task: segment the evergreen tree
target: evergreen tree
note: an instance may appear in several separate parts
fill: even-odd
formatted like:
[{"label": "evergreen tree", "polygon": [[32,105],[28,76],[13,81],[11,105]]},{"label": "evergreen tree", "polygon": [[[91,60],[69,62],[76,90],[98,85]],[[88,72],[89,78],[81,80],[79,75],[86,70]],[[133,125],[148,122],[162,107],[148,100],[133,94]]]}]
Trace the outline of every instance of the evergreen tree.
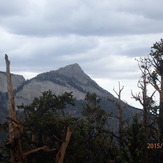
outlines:
[{"label": "evergreen tree", "polygon": [[99,128],[104,127],[107,123],[109,115],[110,114],[107,114],[104,110],[100,108],[100,100],[95,93],[89,94],[91,93],[87,93],[85,99],[86,102],[83,107],[83,115],[89,123]]},{"label": "evergreen tree", "polygon": [[103,109],[100,108],[100,100],[95,93],[89,94],[91,93],[87,93],[85,99],[85,103],[83,107],[83,112],[84,120],[86,120],[82,122],[83,126],[83,132],[84,136],[82,141],[84,141],[82,148],[86,150],[84,152],[83,150],[83,155],[86,155],[82,158],[85,158],[84,162],[88,162],[91,163],[95,162],[104,163],[109,161],[110,160],[114,159],[114,155],[116,150],[115,147],[115,143],[114,145],[112,134],[109,129],[108,119],[110,115],[106,113]]},{"label": "evergreen tree", "polygon": [[142,163],[143,159],[143,147],[145,144],[144,142],[145,130],[143,126],[138,117],[138,115],[136,115],[133,117],[133,121],[130,127],[126,129],[125,144],[124,148],[122,149],[121,147],[120,155],[116,158],[118,159],[120,163]]},{"label": "evergreen tree", "polygon": [[75,123],[76,120],[77,119],[69,116],[66,116],[64,111],[67,105],[69,104],[73,105],[73,98],[72,93],[69,93],[65,92],[64,94],[57,96],[50,91],[46,91],[48,92],[44,92],[42,96],[38,98],[35,98],[33,102],[29,105],[23,105],[19,106],[19,109],[24,109],[25,119],[23,124],[24,128],[24,136],[23,134],[24,143],[23,145],[25,153],[24,154],[29,162],[31,161],[38,162],[55,162],[51,160],[53,160],[56,158],[57,154],[60,150],[66,140],[66,133],[70,132],[70,128],[73,123]]}]

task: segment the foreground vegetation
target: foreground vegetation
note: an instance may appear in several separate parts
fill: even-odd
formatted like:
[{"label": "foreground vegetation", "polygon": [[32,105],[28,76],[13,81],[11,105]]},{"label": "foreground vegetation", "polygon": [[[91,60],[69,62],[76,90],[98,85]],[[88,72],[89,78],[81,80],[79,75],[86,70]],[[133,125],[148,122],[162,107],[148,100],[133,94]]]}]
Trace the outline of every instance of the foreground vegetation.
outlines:
[{"label": "foreground vegetation", "polygon": [[[29,105],[24,106],[24,105],[18,107],[24,110],[24,117],[19,123],[15,122],[18,127],[23,127],[23,131],[19,137],[16,137],[14,141],[21,140],[23,148],[23,156],[24,162],[32,162],[45,163],[57,161],[57,157],[60,157],[61,153],[64,154],[64,163],[74,163],[78,162],[85,163],[97,163],[120,162],[118,163],[127,162],[136,163],[141,162],[146,159],[147,162],[159,162],[161,149],[153,147],[152,149],[148,149],[146,143],[159,143],[156,137],[152,134],[148,135],[149,142],[145,140],[147,133],[152,130],[151,128],[145,129],[140,118],[141,115],[134,115],[132,124],[127,128],[123,129],[121,136],[119,136],[118,131],[114,131],[109,128],[109,122],[110,115],[100,108],[100,99],[94,94],[86,94],[85,103],[83,106],[83,110],[82,117],[75,117],[70,115],[66,110],[66,105],[74,105],[72,93],[65,93],[59,96],[57,96],[50,91],[43,93],[42,97],[37,98]],[[15,145],[7,143],[6,146],[1,147],[1,162],[6,162],[9,158],[9,153],[8,149]],[[1,130],[8,128],[5,123],[1,126]],[[147,150],[147,155],[143,154]],[[70,133],[69,137],[65,136]]]},{"label": "foreground vegetation", "polygon": [[[105,112],[100,106],[100,99],[94,94],[87,94],[83,106],[82,116],[78,117],[72,115],[70,110],[66,110],[68,105],[75,105],[72,92],[68,93],[66,92],[61,95],[55,95],[50,90],[43,93],[41,97],[37,98],[29,105],[24,105],[18,106],[24,117],[18,119],[15,111],[13,97],[13,91],[11,86],[11,82],[9,68],[9,62],[7,56],[6,57],[7,72],[9,100],[9,116],[7,121],[0,125],[1,137],[7,140],[1,144],[0,151],[0,162],[20,162],[49,163],[53,162],[60,163],[114,163],[160,163],[163,159],[163,57],[163,39],[159,43],[155,43],[148,58],[142,58],[137,62],[142,73],[141,79],[139,80],[138,85],[140,92],[135,95],[132,93],[133,98],[141,103],[143,109],[141,114],[136,114],[130,123],[123,119],[123,111],[126,107],[121,105],[121,95],[123,88],[119,85],[119,89],[116,93],[118,97],[119,101],[115,101],[112,99],[107,99],[116,105],[118,114],[116,118],[118,124],[118,128],[112,128],[111,124],[112,115]],[[159,95],[159,105],[154,101],[154,97],[157,92]],[[150,95],[148,90],[151,86],[154,88]]]}]

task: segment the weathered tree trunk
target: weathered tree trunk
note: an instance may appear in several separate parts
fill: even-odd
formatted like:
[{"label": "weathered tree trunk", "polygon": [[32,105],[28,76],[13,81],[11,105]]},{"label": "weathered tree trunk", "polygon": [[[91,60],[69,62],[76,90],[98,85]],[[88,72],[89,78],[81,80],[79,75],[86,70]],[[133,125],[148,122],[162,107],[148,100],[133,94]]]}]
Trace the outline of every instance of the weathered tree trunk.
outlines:
[{"label": "weathered tree trunk", "polygon": [[147,87],[146,76],[146,72],[144,72],[143,77],[143,87],[145,88],[142,88],[143,102],[142,101],[143,105],[143,124],[146,129],[147,126],[147,114],[148,110],[147,106],[148,108],[147,97]]},{"label": "weathered tree trunk", "polygon": [[[147,98],[147,75],[146,70],[144,70],[143,75],[142,79],[143,77],[143,79],[141,87],[142,91],[143,99],[142,103],[141,101],[143,108],[143,125],[145,129],[144,143],[147,142],[148,142],[148,130],[147,128],[149,119],[148,121],[148,118],[150,102]],[[143,146],[143,163],[147,163],[148,161],[148,150],[146,146]]]},{"label": "weathered tree trunk", "polygon": [[[118,107],[117,105],[118,113],[118,124],[119,128],[118,126],[119,130],[118,132],[119,132],[120,141],[120,145],[123,146],[123,123],[122,112],[122,108],[120,102],[119,103]],[[121,100],[120,97],[119,100]]]},{"label": "weathered tree trunk", "polygon": [[122,118],[123,109],[120,102],[121,98],[121,92],[123,88],[120,90],[119,91],[118,99],[119,101],[119,105],[117,106],[118,112],[118,118],[119,132],[120,141],[120,145],[123,146],[123,116]]},{"label": "weathered tree trunk", "polygon": [[54,162],[59,163],[63,163],[66,150],[70,140],[72,133],[71,129],[68,127],[67,126],[67,131],[66,135],[65,140],[62,144],[58,152],[56,157],[56,161]]},{"label": "weathered tree trunk", "polygon": [[21,143],[20,139],[22,131],[22,127],[17,120],[16,116],[16,112],[14,100],[14,96],[12,83],[11,79],[10,68],[10,62],[7,55],[5,55],[6,64],[6,68],[7,86],[8,92],[9,110],[9,137],[10,155],[11,163],[21,163],[23,162],[22,151]]}]

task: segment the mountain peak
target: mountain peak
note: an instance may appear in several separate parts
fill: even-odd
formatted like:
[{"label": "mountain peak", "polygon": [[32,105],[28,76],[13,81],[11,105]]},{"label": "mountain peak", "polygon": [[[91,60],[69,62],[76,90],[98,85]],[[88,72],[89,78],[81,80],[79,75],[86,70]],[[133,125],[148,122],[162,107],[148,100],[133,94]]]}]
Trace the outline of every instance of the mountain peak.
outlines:
[{"label": "mountain peak", "polygon": [[75,72],[73,71],[78,72],[82,71],[83,73],[83,71],[79,65],[80,64],[75,63],[73,64],[71,64],[66,66],[59,69],[57,70],[60,71],[69,71],[67,72],[71,71]]},{"label": "mountain peak", "polygon": [[75,64],[71,64],[64,67],[66,68],[67,67],[76,68],[77,68],[81,69],[80,65],[77,63],[73,63]]},{"label": "mountain peak", "polygon": [[36,79],[43,80],[41,79],[51,80],[55,79],[55,80],[59,79],[60,80],[59,78],[61,78],[78,81],[78,82],[83,83],[88,82],[86,81],[91,80],[89,76],[83,71],[79,65],[80,64],[74,63],[76,64],[71,64],[64,67],[62,67],[57,70],[55,70],[48,72],[37,75],[38,76],[34,78]]},{"label": "mountain peak", "polygon": [[84,72],[79,65],[80,64],[74,63],[76,64],[72,64],[61,68],[57,70],[56,71],[60,74],[64,75],[65,76],[73,77],[74,78],[78,78],[82,76],[87,76]]}]

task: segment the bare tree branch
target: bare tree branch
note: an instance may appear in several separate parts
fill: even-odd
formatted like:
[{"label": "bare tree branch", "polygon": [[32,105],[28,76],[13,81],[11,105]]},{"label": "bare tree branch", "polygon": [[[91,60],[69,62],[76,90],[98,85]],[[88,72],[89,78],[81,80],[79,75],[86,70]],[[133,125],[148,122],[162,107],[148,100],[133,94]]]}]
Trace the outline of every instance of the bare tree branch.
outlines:
[{"label": "bare tree branch", "polygon": [[54,151],[57,149],[51,149],[47,146],[45,144],[45,146],[31,150],[27,152],[23,153],[23,157],[25,160],[27,156],[33,153],[35,153],[41,150],[48,152]]}]

